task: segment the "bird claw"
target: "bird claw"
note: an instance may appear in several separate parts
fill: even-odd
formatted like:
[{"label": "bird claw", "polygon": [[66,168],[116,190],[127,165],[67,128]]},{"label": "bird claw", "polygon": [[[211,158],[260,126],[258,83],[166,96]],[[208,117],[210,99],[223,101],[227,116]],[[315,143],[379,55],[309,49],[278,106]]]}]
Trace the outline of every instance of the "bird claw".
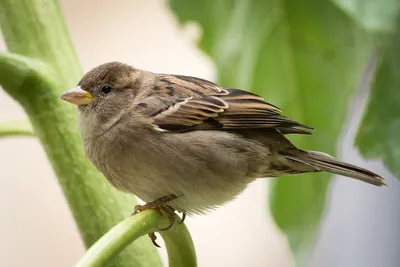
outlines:
[{"label": "bird claw", "polygon": [[136,205],[134,208],[134,210],[132,214],[131,214],[132,216],[137,214],[142,211],[145,210],[145,205]]},{"label": "bird claw", "polygon": [[162,248],[157,244],[156,239],[157,241],[157,237],[154,232],[149,233],[148,235],[150,238],[153,245],[159,248]]},{"label": "bird claw", "polygon": [[[149,209],[153,209],[157,210],[163,215],[167,217],[169,221],[169,225],[163,228],[159,228],[158,231],[165,231],[171,229],[175,222],[175,210],[169,206],[165,205],[167,202],[177,198],[175,195],[169,195],[164,197],[163,197],[151,202],[149,202],[143,205],[136,205],[132,214],[133,215],[137,214],[145,210]],[[157,244],[156,240],[157,238],[154,232],[148,234],[154,246],[159,247],[161,247]],[[186,217],[186,213],[182,212],[182,216],[179,222],[179,225],[183,223]]]},{"label": "bird claw", "polygon": [[[170,207],[160,207],[159,210],[164,216],[168,217],[170,223],[167,227],[157,229],[160,231],[165,231],[171,228],[173,225],[175,221],[175,219],[174,214],[175,216],[174,210]],[[157,237],[154,232],[152,232],[147,235],[150,237],[150,238],[153,245],[159,248],[161,248],[156,241],[157,239]],[[186,212],[182,212],[182,216],[179,222],[179,224],[182,224],[185,220],[186,216]]]},{"label": "bird claw", "polygon": [[164,231],[168,230],[174,225],[175,219],[175,213],[173,209],[167,206],[161,206],[163,207],[159,207],[158,209],[162,215],[163,215],[168,218],[169,222],[169,225],[166,227],[157,229],[160,231]]},{"label": "bird claw", "polygon": [[164,206],[165,204],[166,203],[177,198],[177,196],[172,194],[157,199],[153,201],[147,203],[143,205],[136,205],[132,214],[133,215],[148,209],[159,209],[159,208]]},{"label": "bird claw", "polygon": [[182,216],[180,221],[179,224],[185,223],[184,222],[186,218],[186,212],[182,212]]}]

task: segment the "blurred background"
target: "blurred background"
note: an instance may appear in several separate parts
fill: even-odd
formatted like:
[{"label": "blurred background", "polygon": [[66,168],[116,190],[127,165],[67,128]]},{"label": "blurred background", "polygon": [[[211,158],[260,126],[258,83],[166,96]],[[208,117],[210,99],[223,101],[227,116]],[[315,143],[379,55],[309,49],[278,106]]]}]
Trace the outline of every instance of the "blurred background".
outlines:
[{"label": "blurred background", "polygon": [[[185,74],[215,80],[215,67],[211,59],[196,47],[196,43],[202,31],[194,22],[182,28],[163,0],[133,1],[128,0],[96,1],[61,0],[61,4],[72,39],[85,71],[104,62],[118,60],[131,64],[139,68],[156,72]],[[73,219],[53,171],[38,140],[34,138],[17,137],[0,140],[1,179],[0,194],[0,265],[12,267],[35,266],[54,266],[63,267],[72,266],[85,252]],[[358,93],[351,99],[351,106],[338,145],[338,157],[348,162],[368,168],[384,176],[389,187],[378,188],[343,177],[334,178],[328,193],[328,202],[317,235],[317,241],[307,265],[311,267],[352,267],[356,266],[371,267],[400,267],[400,255],[398,251],[400,244],[399,226],[400,220],[400,183],[385,169],[381,163],[363,160],[353,145],[354,139],[368,92],[370,77],[366,76],[365,81],[360,80]],[[256,267],[290,267],[295,265],[286,237],[275,224],[268,209],[268,185],[266,180],[259,180],[249,186],[245,192],[225,206],[205,216],[189,217],[186,221],[195,243],[200,267],[228,266],[237,267],[249,266]],[[22,119],[26,117],[21,107],[0,89],[0,121],[12,119]],[[159,252],[165,260],[167,254],[162,247]],[[1,51],[6,49],[4,43],[0,40]]]}]

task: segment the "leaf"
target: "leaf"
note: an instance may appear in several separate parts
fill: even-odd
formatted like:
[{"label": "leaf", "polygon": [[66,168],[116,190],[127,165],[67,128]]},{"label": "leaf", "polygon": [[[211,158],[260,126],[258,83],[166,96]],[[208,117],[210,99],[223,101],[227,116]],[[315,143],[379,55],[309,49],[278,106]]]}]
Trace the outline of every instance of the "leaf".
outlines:
[{"label": "leaf", "polygon": [[[277,105],[284,110],[284,114],[302,123],[315,127],[317,131],[315,136],[291,138],[295,144],[304,149],[320,150],[329,153],[334,153],[337,139],[347,110],[349,98],[358,85],[362,71],[371,52],[371,43],[365,35],[345,13],[330,1],[324,0],[284,0],[267,1],[259,0],[237,1],[232,0],[204,1],[170,0],[170,5],[181,23],[192,21],[198,22],[204,31],[199,46],[214,59],[218,72],[219,82],[224,86],[251,90],[264,96],[267,101]],[[323,211],[329,181],[328,175],[317,174],[282,178],[271,180],[270,206],[275,220],[279,226],[288,236],[291,247],[296,252],[299,261],[311,245]]]},{"label": "leaf", "polygon": [[386,41],[381,47],[381,54],[380,61],[372,87],[366,111],[361,123],[356,140],[356,145],[364,156],[368,158],[381,158],[386,166],[393,172],[396,177],[400,179],[400,90],[399,86],[400,82],[400,15],[397,20],[397,26],[395,32],[392,36],[388,35]]},{"label": "leaf", "polygon": [[392,33],[395,28],[396,20],[400,6],[400,1],[396,0],[386,0],[382,1],[370,0],[333,0],[334,4],[335,3],[352,17],[356,21],[364,28],[371,33],[379,35],[386,33]]},{"label": "leaf", "polygon": [[377,42],[380,49],[380,58],[366,110],[359,129],[356,140],[356,145],[364,156],[368,158],[381,158],[386,166],[400,179],[400,153],[398,148],[400,148],[400,92],[399,88],[400,80],[400,54],[399,50],[400,44],[400,1],[396,0],[377,1],[371,0],[354,0],[350,1],[338,0],[334,0],[338,5],[351,15],[354,19],[359,21],[360,25],[368,32],[378,37]]}]

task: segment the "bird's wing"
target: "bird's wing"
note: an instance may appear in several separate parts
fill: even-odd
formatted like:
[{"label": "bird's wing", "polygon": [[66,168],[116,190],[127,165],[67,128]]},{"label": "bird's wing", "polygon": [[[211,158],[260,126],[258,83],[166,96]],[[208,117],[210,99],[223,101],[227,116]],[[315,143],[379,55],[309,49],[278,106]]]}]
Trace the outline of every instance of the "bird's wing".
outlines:
[{"label": "bird's wing", "polygon": [[249,92],[237,89],[224,89],[213,83],[202,79],[185,76],[163,75],[158,78],[154,88],[159,98],[168,99],[167,105],[160,105],[160,109],[152,114],[152,123],[155,128],[161,131],[178,131],[203,130],[229,130],[231,131],[249,129],[276,128],[283,134],[310,134],[307,130],[312,128],[299,123],[281,115],[279,108],[264,101],[262,97]]}]

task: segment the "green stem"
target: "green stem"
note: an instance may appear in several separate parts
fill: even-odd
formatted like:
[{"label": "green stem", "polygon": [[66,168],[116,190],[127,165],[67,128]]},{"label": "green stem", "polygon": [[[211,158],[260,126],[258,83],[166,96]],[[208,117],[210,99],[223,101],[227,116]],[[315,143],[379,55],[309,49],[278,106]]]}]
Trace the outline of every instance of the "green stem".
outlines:
[{"label": "green stem", "polygon": [[24,136],[34,136],[35,134],[31,125],[29,122],[20,120],[22,121],[13,121],[1,122],[0,125],[0,137],[17,136],[15,135]]},{"label": "green stem", "polygon": [[[82,74],[80,66],[64,23],[62,14],[57,0],[0,0],[0,25],[9,53],[0,54],[0,83],[6,92],[21,104],[28,115],[36,134],[42,143],[59,181],[76,221],[86,247],[90,246],[112,227],[131,213],[136,203],[134,197],[117,192],[91,164],[85,157],[81,140],[77,127],[77,116],[76,109],[60,100],[60,94],[77,83]],[[161,262],[152,244],[145,238],[134,243],[117,256],[111,264],[121,267],[125,266],[152,267],[161,266]]]},{"label": "green stem", "polygon": [[[155,210],[146,210],[121,222],[115,226],[106,234],[95,243],[78,262],[74,267],[98,267],[103,266],[112,258],[120,252],[131,243],[141,236],[155,231],[168,225],[169,223],[168,219]],[[165,232],[161,232],[165,242],[168,251],[169,261],[169,266],[178,267],[192,267],[196,266],[196,258],[192,241],[188,231],[184,224],[175,223],[171,229]],[[176,220],[180,219],[176,215]]]},{"label": "green stem", "polygon": [[196,267],[197,265],[195,250],[190,234],[188,230],[184,224],[174,226],[174,227],[169,230],[160,232],[160,233],[164,240],[168,255],[169,263],[169,267]]}]

